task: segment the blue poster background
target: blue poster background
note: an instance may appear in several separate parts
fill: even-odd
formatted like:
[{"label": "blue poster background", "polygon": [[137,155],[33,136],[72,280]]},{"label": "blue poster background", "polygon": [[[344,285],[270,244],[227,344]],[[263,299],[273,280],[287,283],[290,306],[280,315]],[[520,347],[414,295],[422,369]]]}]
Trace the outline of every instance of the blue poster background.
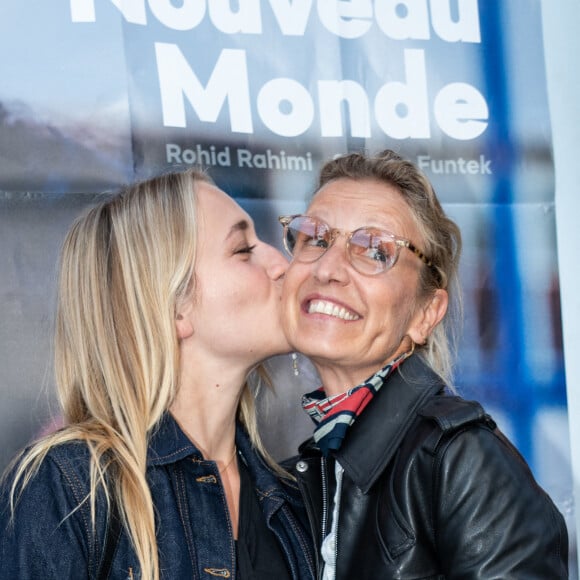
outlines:
[{"label": "blue poster background", "polygon": [[[317,168],[330,156],[348,151],[393,148],[418,163],[432,180],[446,209],[460,224],[465,244],[461,270],[465,296],[465,320],[457,370],[457,386],[462,395],[482,401],[529,462],[535,474],[565,514],[575,541],[555,222],[554,169],[543,51],[540,0],[427,0],[411,2],[370,1],[230,2],[211,0],[197,2],[56,0],[50,3],[23,0],[0,5],[0,393],[0,466],[53,419],[54,395],[50,353],[55,267],[59,245],[71,219],[100,192],[175,166],[199,163],[254,216],[260,235],[280,246],[276,215],[303,211],[314,185]],[[278,393],[264,404],[269,413],[262,418],[266,441],[276,456],[290,455],[311,426],[298,409],[299,394],[317,379],[306,369],[299,384],[291,374],[289,362],[283,357],[272,362]]]}]

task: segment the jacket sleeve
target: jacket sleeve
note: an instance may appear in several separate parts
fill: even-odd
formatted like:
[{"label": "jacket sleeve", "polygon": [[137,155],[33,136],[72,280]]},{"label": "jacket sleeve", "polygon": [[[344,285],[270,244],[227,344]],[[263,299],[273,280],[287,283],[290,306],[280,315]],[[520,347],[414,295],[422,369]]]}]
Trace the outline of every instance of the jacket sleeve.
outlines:
[{"label": "jacket sleeve", "polygon": [[435,495],[433,519],[436,546],[446,578],[467,580],[501,578],[505,580],[525,578],[529,580],[563,579],[568,577],[568,539],[564,519],[546,493],[539,487],[522,457],[501,433],[482,427],[470,427],[454,434],[439,450],[436,456],[433,487]]},{"label": "jacket sleeve", "polygon": [[12,580],[38,578],[50,580],[80,578],[89,578],[90,553],[89,540],[92,536],[87,503],[75,510],[84,498],[83,489],[77,475],[71,470],[63,471],[51,457],[46,457],[39,470],[19,495],[13,515],[9,503],[9,494],[13,479],[13,472],[4,478],[0,492],[0,580]]}]

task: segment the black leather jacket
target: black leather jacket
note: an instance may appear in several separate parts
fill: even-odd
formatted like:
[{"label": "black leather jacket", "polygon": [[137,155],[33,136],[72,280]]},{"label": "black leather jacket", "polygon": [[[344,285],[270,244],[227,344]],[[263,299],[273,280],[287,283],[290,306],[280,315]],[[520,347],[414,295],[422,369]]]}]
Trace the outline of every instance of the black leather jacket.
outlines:
[{"label": "black leather jacket", "polygon": [[[329,532],[335,486],[335,459],[344,469],[338,526],[336,580],[401,579],[560,579],[568,577],[568,541],[564,519],[545,492],[539,487],[522,457],[500,432],[479,404],[445,394],[445,384],[415,355],[389,377],[370,405],[351,427],[340,450],[332,457],[324,459],[311,439],[302,445],[293,469],[305,499],[314,536],[319,544]],[[322,567],[319,554],[319,576]]]}]

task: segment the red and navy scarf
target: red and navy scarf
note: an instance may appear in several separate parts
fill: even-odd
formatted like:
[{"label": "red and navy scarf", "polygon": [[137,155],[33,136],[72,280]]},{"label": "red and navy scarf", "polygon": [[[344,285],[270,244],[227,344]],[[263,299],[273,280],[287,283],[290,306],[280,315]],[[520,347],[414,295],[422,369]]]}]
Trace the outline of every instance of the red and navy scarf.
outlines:
[{"label": "red and navy scarf", "polygon": [[390,375],[413,351],[410,351],[399,356],[381,369],[367,380],[343,393],[327,397],[323,386],[311,393],[305,394],[302,398],[302,405],[304,409],[316,424],[313,436],[324,456],[339,449],[345,436],[347,429],[363,411]]}]

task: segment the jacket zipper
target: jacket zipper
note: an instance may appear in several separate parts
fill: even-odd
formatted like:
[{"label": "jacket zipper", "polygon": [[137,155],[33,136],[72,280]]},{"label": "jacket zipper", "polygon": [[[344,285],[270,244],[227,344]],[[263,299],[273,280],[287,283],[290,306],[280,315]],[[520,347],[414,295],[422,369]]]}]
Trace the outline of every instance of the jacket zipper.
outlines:
[{"label": "jacket zipper", "polygon": [[336,580],[338,573],[338,552],[339,530],[340,520],[339,516],[340,508],[342,497],[342,489],[343,477],[344,473],[342,471],[340,475],[340,481],[337,472],[337,468],[338,464],[335,460],[336,499],[336,505],[333,505],[333,514],[335,513],[336,521],[335,530],[335,547],[334,572],[335,570],[334,580]]},{"label": "jacket zipper", "polygon": [[320,540],[323,542],[327,534],[328,518],[328,487],[326,465],[326,460],[323,455],[321,458],[321,473],[322,495],[322,515],[321,536]]},{"label": "jacket zipper", "polygon": [[[321,547],[328,532],[327,528],[328,528],[329,503],[328,496],[328,483],[327,462],[325,457],[321,455],[321,474],[322,496],[322,513],[321,532],[320,545]],[[318,576],[319,580],[322,579],[324,568],[324,561],[319,547],[319,562],[320,564]]]},{"label": "jacket zipper", "polygon": [[[322,514],[321,537],[321,546],[327,535],[331,533],[334,522],[329,522],[330,507],[328,484],[328,465],[325,457],[321,457],[321,473],[322,495]],[[338,568],[338,542],[339,530],[338,511],[340,504],[340,494],[337,500],[337,505],[332,504],[332,513],[337,511],[336,515],[337,519],[336,526],[334,554],[335,576],[336,580]],[[336,478],[337,489],[336,493],[341,494],[342,482],[342,474],[340,480]],[[319,578],[321,578],[324,564],[321,560],[320,574]],[[335,465],[335,475],[336,473],[336,464]]]}]

